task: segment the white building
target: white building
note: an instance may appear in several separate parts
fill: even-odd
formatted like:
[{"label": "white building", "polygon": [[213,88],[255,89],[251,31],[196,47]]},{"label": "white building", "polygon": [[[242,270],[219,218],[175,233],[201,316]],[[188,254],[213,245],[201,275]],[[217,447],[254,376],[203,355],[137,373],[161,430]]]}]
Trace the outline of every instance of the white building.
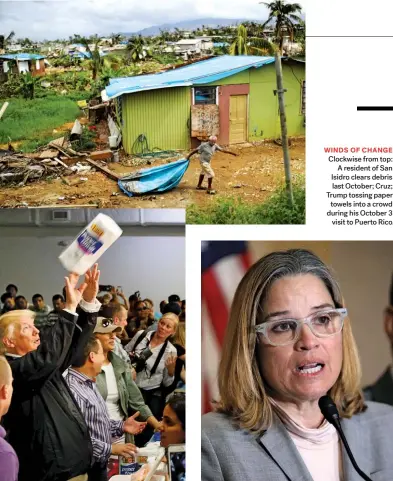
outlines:
[{"label": "white building", "polygon": [[198,53],[205,53],[209,51],[213,50],[213,43],[211,37],[201,37],[193,39],[183,39],[179,41],[174,44],[175,50],[180,53],[189,53],[193,54]]}]

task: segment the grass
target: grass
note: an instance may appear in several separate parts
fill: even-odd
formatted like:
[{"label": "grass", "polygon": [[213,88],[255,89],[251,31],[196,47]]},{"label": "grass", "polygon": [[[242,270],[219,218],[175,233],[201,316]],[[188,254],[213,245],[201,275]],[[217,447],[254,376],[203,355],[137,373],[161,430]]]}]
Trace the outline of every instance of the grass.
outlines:
[{"label": "grass", "polygon": [[53,129],[76,119],[80,114],[80,110],[75,101],[81,96],[60,96],[51,95],[41,98],[36,98],[32,100],[25,100],[21,98],[13,98],[9,99],[9,106],[0,122],[0,143],[7,143],[10,136],[12,142],[23,141],[18,148],[24,151],[30,151],[34,150],[38,147],[47,143],[60,135],[53,134]]},{"label": "grass", "polygon": [[240,198],[236,199],[217,199],[214,205],[206,209],[193,205],[187,208],[187,224],[305,224],[305,192],[304,183],[299,182],[293,185],[294,205],[293,209],[289,204],[285,188],[283,187],[278,188],[263,204],[257,205],[249,205]]}]

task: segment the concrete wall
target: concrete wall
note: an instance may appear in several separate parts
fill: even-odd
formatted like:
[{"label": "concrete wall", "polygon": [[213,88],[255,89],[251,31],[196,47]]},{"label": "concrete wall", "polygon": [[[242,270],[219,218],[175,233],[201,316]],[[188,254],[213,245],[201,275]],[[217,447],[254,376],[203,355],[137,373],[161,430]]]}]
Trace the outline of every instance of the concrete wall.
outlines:
[{"label": "concrete wall", "polygon": [[383,311],[388,302],[389,287],[393,268],[393,242],[348,242],[343,241],[327,242],[281,242],[263,241],[250,243],[254,260],[274,250],[300,247],[312,250],[334,269],[339,280],[361,357],[363,373],[363,384],[371,383],[377,378],[391,361],[390,346],[383,330]]}]

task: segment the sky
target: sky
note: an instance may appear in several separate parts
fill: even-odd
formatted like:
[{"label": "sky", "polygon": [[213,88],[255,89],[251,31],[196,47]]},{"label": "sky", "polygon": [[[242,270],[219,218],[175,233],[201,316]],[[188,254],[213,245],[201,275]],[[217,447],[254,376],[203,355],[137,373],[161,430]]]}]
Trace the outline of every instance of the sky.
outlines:
[{"label": "sky", "polygon": [[144,28],[165,23],[173,23],[201,18],[246,18],[264,21],[267,17],[267,9],[256,0],[194,0],[114,0],[52,0],[48,1],[0,0],[0,34],[8,35],[9,31],[15,31],[15,38],[28,38],[35,40],[66,38],[75,34],[84,35],[96,34],[104,36],[120,32],[135,32]]}]

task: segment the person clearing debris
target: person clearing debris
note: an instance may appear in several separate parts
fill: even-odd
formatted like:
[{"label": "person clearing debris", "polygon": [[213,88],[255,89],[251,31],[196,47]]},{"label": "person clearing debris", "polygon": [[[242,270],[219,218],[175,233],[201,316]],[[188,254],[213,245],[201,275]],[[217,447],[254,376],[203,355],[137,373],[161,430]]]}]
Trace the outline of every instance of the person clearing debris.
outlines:
[{"label": "person clearing debris", "polygon": [[206,190],[206,188],[202,186],[205,174],[207,175],[208,183],[207,194],[214,194],[217,192],[212,189],[212,185],[213,179],[215,175],[213,170],[211,166],[211,161],[212,157],[216,150],[235,156],[239,155],[238,154],[225,150],[217,144],[217,136],[210,136],[208,142],[202,142],[198,148],[194,150],[186,157],[188,161],[194,154],[199,153],[200,157],[201,171],[198,184],[196,189],[201,190]]}]

